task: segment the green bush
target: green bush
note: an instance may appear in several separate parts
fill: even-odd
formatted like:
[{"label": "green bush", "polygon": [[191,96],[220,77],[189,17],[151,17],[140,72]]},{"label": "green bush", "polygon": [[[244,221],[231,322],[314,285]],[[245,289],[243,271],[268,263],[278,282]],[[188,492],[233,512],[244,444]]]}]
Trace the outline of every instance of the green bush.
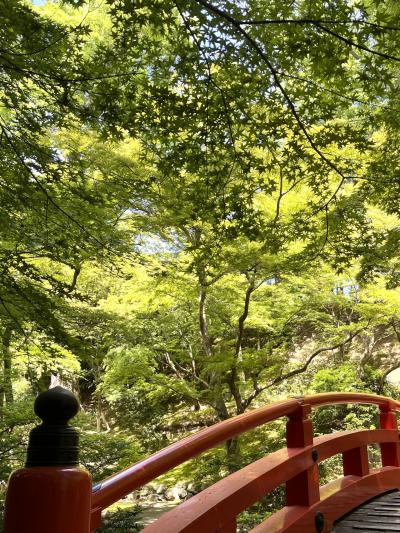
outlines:
[{"label": "green bush", "polygon": [[80,463],[84,466],[91,472],[93,480],[96,483],[136,462],[141,458],[140,447],[132,438],[125,433],[113,431],[108,433],[102,433],[82,431],[80,435]]},{"label": "green bush", "polygon": [[103,518],[102,527],[96,531],[98,533],[137,533],[142,528],[136,521],[137,516],[141,509],[138,505],[130,509],[118,509],[112,512],[108,512]]},{"label": "green bush", "polygon": [[238,531],[245,532],[249,531],[264,520],[278,509],[282,508],[285,504],[285,492],[283,486],[279,486],[269,494],[257,502],[240,514],[237,518]]},{"label": "green bush", "polygon": [[29,432],[32,428],[36,419],[32,409],[33,401],[29,399],[16,402],[11,406],[7,406],[2,409],[2,416],[0,420],[0,482],[7,482],[8,478],[12,471],[23,466],[26,456],[26,450]]}]

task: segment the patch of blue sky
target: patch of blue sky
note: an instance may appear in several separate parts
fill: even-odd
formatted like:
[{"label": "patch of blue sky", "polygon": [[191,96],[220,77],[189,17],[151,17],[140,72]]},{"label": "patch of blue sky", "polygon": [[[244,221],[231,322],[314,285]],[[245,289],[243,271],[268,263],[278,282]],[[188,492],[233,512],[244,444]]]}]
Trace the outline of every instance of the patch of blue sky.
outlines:
[{"label": "patch of blue sky", "polygon": [[182,247],[178,241],[171,241],[154,236],[146,235],[142,235],[140,241],[139,247],[141,252],[151,255],[152,254],[164,253],[171,254],[177,254],[181,251]]}]

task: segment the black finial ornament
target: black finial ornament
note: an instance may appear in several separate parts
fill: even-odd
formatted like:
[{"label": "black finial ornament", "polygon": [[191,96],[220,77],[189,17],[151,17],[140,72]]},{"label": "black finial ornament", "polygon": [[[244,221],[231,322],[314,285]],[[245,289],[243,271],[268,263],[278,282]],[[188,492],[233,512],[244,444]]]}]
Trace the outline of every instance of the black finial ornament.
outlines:
[{"label": "black finial ornament", "polygon": [[77,399],[71,391],[58,386],[42,393],[37,397],[34,406],[35,413],[42,419],[43,423],[33,429],[30,433],[26,465],[27,467],[52,466],[78,466],[79,452],[79,438],[77,430],[68,425],[68,421],[78,413],[79,409],[79,404]]}]

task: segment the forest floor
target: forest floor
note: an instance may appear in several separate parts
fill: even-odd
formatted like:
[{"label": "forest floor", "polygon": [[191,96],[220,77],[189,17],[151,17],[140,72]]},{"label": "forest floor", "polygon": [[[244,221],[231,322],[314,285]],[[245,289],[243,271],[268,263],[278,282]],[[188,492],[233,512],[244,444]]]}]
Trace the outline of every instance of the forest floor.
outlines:
[{"label": "forest floor", "polygon": [[137,516],[137,522],[141,524],[143,528],[147,526],[159,518],[161,515],[170,510],[180,503],[181,503],[178,499],[173,501],[149,502],[141,502],[141,506],[143,506],[143,508]]}]

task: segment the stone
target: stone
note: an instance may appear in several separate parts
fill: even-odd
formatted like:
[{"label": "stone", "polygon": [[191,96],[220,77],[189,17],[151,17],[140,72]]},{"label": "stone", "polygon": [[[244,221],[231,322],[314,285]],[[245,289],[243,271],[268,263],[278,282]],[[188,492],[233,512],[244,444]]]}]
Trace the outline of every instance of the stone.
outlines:
[{"label": "stone", "polygon": [[143,487],[142,486],[140,493],[141,497],[146,497],[150,494],[154,492],[154,490],[152,486],[151,485],[147,485]]},{"label": "stone", "polygon": [[186,488],[187,491],[193,494],[195,494],[197,492],[197,488],[195,484],[193,483],[189,483]]},{"label": "stone", "polygon": [[165,498],[168,502],[169,501],[175,500],[175,495],[173,489],[167,489],[165,492]]},{"label": "stone", "polygon": [[183,499],[187,496],[187,492],[184,488],[177,486],[175,486],[172,490],[172,491],[174,495],[174,499]]},{"label": "stone", "polygon": [[156,486],[155,490],[156,494],[160,495],[164,493],[166,489],[166,486],[163,484],[159,484],[161,485]]}]

